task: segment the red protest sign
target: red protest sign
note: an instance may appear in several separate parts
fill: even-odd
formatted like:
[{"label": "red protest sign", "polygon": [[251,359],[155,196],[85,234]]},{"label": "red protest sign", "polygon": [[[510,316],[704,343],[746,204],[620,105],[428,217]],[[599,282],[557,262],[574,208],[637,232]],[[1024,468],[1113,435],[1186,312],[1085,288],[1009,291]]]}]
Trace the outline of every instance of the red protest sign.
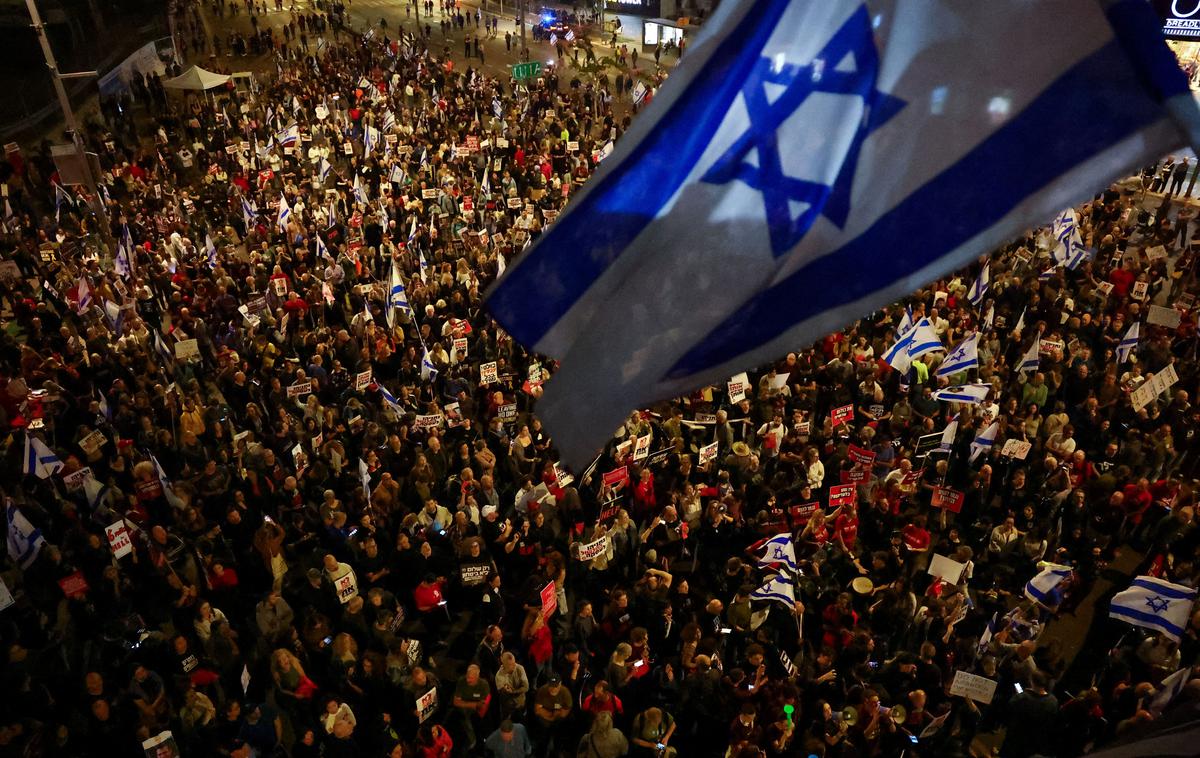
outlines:
[{"label": "red protest sign", "polygon": [[819,503],[814,502],[794,505],[789,508],[789,515],[794,525],[806,524],[819,507]]},{"label": "red protest sign", "polygon": [[876,457],[876,453],[854,445],[850,445],[848,451],[848,458],[856,464],[867,466],[872,465]]},{"label": "red protest sign", "polygon": [[549,619],[553,614],[557,607],[556,584],[552,581],[542,588],[540,592],[543,619]]},{"label": "red protest sign", "polygon": [[605,485],[612,487],[621,486],[628,483],[629,479],[628,466],[622,466],[604,474],[602,478]]},{"label": "red protest sign", "polygon": [[931,506],[938,508],[944,508],[954,513],[960,513],[965,498],[964,493],[950,488],[936,487],[933,491]]},{"label": "red protest sign", "polygon": [[89,588],[89,586],[82,572],[78,570],[73,573],[59,580],[58,583],[67,598],[75,598],[84,596]]},{"label": "red protest sign", "polygon": [[834,426],[848,422],[854,418],[854,409],[852,404],[848,404],[843,406],[833,409],[831,413],[831,419]]},{"label": "red protest sign", "polygon": [[861,469],[845,470],[840,471],[840,479],[843,484],[861,484],[867,480],[869,472]]},{"label": "red protest sign", "polygon": [[831,509],[856,502],[857,496],[857,487],[853,484],[842,484],[829,487],[829,505]]}]

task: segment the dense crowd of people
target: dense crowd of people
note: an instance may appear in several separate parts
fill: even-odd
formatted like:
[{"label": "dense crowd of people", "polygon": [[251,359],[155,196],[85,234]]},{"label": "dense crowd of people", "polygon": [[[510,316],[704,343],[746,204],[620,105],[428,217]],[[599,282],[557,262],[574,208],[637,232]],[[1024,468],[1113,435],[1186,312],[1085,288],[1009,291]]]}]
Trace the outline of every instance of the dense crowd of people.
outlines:
[{"label": "dense crowd of people", "polygon": [[[1197,420],[1194,213],[1173,181],[1176,163],[1155,166],[1076,209],[1081,242],[1092,254],[1077,267],[1053,266],[1054,236],[1041,228],[993,253],[987,292],[970,302],[981,263],[738,380],[633,414],[587,470],[568,471],[533,411],[554,363],[522,349],[488,318],[484,290],[542,232],[609,153],[633,117],[618,85],[553,69],[523,86],[494,79],[401,30],[397,38],[330,36],[279,58],[279,74],[254,94],[230,89],[182,99],[150,83],[87,136],[104,169],[98,198],[60,185],[45,151],[6,162],[0,257],[0,420],[5,428],[8,543],[0,605],[4,690],[0,705],[0,755],[453,756],[967,756],[975,739],[1007,756],[1074,756],[1196,713],[1200,684],[1164,702],[1162,679],[1197,662],[1200,613],[1178,641],[1106,618],[1093,586],[1120,588],[1137,572],[1196,587]],[[926,319],[944,345],[898,372],[884,360],[902,325]],[[1095,615],[1077,654],[1044,630],[1080,611]],[[937,370],[953,346],[978,331],[978,367],[940,377]],[[1048,562],[1071,568],[1068,578],[1039,600],[1022,589]],[[975,403],[939,401],[934,392],[967,383],[991,385]],[[962,671],[996,683],[990,697],[964,697],[954,685]],[[1147,401],[1136,389],[1168,369],[1178,381]],[[761,588],[783,577],[796,599],[763,599]],[[1127,360],[1119,347],[1135,322],[1141,333]],[[998,434],[982,451],[975,440],[996,421]],[[1043,348],[1033,368],[1021,365],[1035,339]],[[794,567],[770,547],[788,544]],[[325,30],[318,15],[298,27]]]}]

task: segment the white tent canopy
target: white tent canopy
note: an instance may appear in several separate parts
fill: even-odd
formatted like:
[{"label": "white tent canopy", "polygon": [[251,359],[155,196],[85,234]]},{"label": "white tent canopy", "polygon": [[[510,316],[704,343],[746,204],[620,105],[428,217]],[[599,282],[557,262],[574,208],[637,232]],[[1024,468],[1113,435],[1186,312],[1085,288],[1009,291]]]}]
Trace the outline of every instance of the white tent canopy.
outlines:
[{"label": "white tent canopy", "polygon": [[220,74],[208,71],[197,66],[192,66],[181,75],[163,82],[165,88],[202,91],[225,84],[232,78],[228,75]]}]

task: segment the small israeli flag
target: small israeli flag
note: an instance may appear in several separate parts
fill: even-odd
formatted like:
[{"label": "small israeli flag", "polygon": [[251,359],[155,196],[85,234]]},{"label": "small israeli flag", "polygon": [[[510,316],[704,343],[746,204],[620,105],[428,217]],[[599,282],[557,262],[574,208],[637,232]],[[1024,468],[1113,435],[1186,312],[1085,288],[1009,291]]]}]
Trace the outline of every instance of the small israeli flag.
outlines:
[{"label": "small israeli flag", "polygon": [[1027,598],[1042,605],[1050,605],[1050,593],[1065,579],[1071,575],[1072,571],[1071,567],[1048,563],[1042,563],[1040,572],[1026,583],[1024,593]]},{"label": "small israeli flag", "polygon": [[298,142],[300,135],[298,124],[293,123],[275,135],[275,142],[282,146],[293,146]]},{"label": "small israeli flag", "polygon": [[285,197],[281,194],[278,205],[278,213],[276,227],[282,232],[286,232],[291,213],[291,209],[286,202]]},{"label": "small israeli flag", "polygon": [[999,426],[998,422],[992,422],[986,429],[977,436],[971,444],[969,462],[973,463],[982,454],[989,451],[993,448],[998,432]]},{"label": "small israeli flag", "polygon": [[781,533],[770,538],[759,547],[765,551],[758,561],[758,566],[766,566],[781,563],[793,571],[798,570],[798,566],[793,542],[789,533]]},{"label": "small israeli flag", "polygon": [[1136,350],[1140,339],[1140,322],[1135,322],[1129,328],[1115,350],[1119,365],[1127,362]]},{"label": "small israeli flag", "polygon": [[85,313],[92,303],[93,299],[89,285],[86,276],[81,276],[78,280],[76,288],[77,300],[76,311],[80,314]]},{"label": "small israeli flag", "polygon": [[244,221],[247,227],[249,227],[253,225],[257,217],[257,209],[254,203],[243,196],[241,199],[241,203]]},{"label": "small israeli flag", "polygon": [[941,451],[950,452],[953,448],[954,443],[957,433],[959,422],[959,417],[957,413],[951,420],[945,428],[942,433],[938,448]]},{"label": "small israeli flag", "polygon": [[368,198],[363,184],[359,175],[356,175],[353,187],[353,192],[356,202],[364,206],[368,204]]},{"label": "small israeli flag", "polygon": [[164,470],[157,460],[155,456],[151,455],[150,458],[167,502],[177,511],[181,511],[186,507],[186,503],[176,494],[170,485],[170,481],[166,475]]},{"label": "small israeli flag", "polygon": [[210,269],[215,269],[218,264],[218,250],[211,237],[211,235],[206,233],[205,247],[207,254],[207,264]]},{"label": "small israeli flag", "polygon": [[1196,589],[1148,576],[1138,576],[1127,590],[1118,593],[1113,597],[1110,607],[1110,617],[1119,619],[1136,626],[1156,630],[1178,642],[1187,626],[1197,595]]},{"label": "small israeli flag", "polygon": [[938,377],[947,376],[979,367],[978,350],[980,332],[975,332],[962,341],[945,359],[936,371]]},{"label": "small israeli flag", "polygon": [[419,267],[419,275],[423,284],[427,283],[427,263],[422,251],[418,251]]},{"label": "small israeli flag", "polygon": [[378,143],[379,138],[379,134],[378,130],[366,125],[363,134],[364,152],[369,155],[373,152]]},{"label": "small israeli flag", "polygon": [[365,498],[369,503],[371,494],[370,487],[371,480],[369,468],[364,460],[360,457],[358,466],[359,472],[359,476],[362,489]]},{"label": "small israeli flag", "polygon": [[1022,311],[1016,323],[1013,328],[1013,331],[1017,333],[1023,333],[1025,326],[1025,317],[1027,310],[1027,305]]},{"label": "small israeli flag", "polygon": [[46,479],[62,469],[64,465],[58,456],[43,442],[38,438],[25,433],[25,452],[23,462],[23,473],[36,476],[41,479]]},{"label": "small israeli flag", "polygon": [[752,591],[750,596],[751,600],[779,602],[789,607],[795,607],[794,585],[792,579],[781,574],[774,574],[763,585]]},{"label": "small israeli flag", "polygon": [[432,360],[428,349],[423,347],[423,353],[421,365],[421,377],[423,381],[431,382],[435,381],[439,373],[435,365]]},{"label": "small israeli flag", "polygon": [[396,117],[391,109],[385,111],[382,118],[382,128],[384,132],[389,132],[394,130],[396,125]]},{"label": "small israeli flag", "polygon": [[34,527],[24,516],[10,498],[6,498],[7,546],[10,558],[23,569],[29,568],[37,558],[46,541],[39,528]]},{"label": "small israeli flag", "polygon": [[129,255],[123,241],[118,242],[114,265],[116,272],[123,278],[128,280],[131,275],[131,268],[129,260]]},{"label": "small israeli flag", "polygon": [[332,170],[332,167],[329,161],[324,157],[322,157],[319,164],[318,169],[319,176],[322,183],[323,184]]},{"label": "small israeli flag", "polygon": [[981,306],[990,287],[990,261],[985,263],[971,287],[967,296],[970,302],[976,307]]},{"label": "small israeli flag", "polygon": [[389,181],[393,183],[402,185],[406,179],[405,174],[399,162],[393,164],[389,176]]},{"label": "small israeli flag", "polygon": [[1034,341],[1019,362],[1017,369],[1019,373],[1025,373],[1033,371],[1037,371],[1040,365],[1040,337],[1035,337]]},{"label": "small israeli flag", "polygon": [[331,261],[329,262],[334,262],[334,258],[330,253],[325,243],[319,235],[314,235],[316,243],[316,252],[319,257]]},{"label": "small israeli flag", "polygon": [[991,384],[981,383],[976,383],[949,387],[934,392],[932,397],[940,401],[970,404],[981,404],[993,388]]}]

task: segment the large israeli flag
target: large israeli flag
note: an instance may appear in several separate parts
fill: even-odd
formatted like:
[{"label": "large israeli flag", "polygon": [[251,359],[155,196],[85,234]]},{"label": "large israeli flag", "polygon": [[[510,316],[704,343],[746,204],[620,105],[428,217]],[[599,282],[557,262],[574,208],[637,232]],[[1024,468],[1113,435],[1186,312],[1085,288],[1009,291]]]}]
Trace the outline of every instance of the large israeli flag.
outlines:
[{"label": "large israeli flag", "polygon": [[1138,576],[1128,589],[1118,593],[1113,597],[1110,607],[1110,617],[1125,621],[1133,625],[1156,630],[1178,642],[1187,625],[1197,594],[1196,589],[1148,576]]},{"label": "large israeli flag", "polygon": [[64,468],[63,462],[42,440],[26,433],[22,472],[27,475],[35,475],[39,478],[46,479]]},{"label": "large israeli flag", "polygon": [[761,587],[752,591],[750,596],[751,600],[770,601],[780,602],[790,607],[795,605],[794,585],[791,579],[780,574],[772,575]]},{"label": "large israeli flag", "polygon": [[978,435],[973,441],[970,446],[970,451],[969,462],[972,463],[982,454],[989,451],[993,448],[998,432],[999,427],[998,422],[992,422],[989,426]]},{"label": "large israeli flag", "polygon": [[1025,228],[1048,222],[1055,213],[1187,141],[1167,110],[1200,120],[1185,78],[1163,43],[1154,12],[1143,0],[1058,0],[1036,3],[872,0],[726,0],[700,33],[680,66],[568,209],[488,293],[494,317],[519,341],[562,362],[539,408],[567,461],[589,459],[631,409],[716,381],[783,355],[975,259]]},{"label": "large israeli flag", "polygon": [[1050,563],[1045,563],[1037,574],[1027,582],[1024,593],[1027,598],[1041,604],[1047,605],[1051,599],[1051,593],[1058,585],[1072,573],[1071,567]]},{"label": "large israeli flag", "polygon": [[982,383],[975,383],[948,387],[933,393],[933,399],[948,402],[956,402],[968,404],[981,404],[993,389],[992,384]]},{"label": "large israeli flag", "polygon": [[1126,363],[1136,350],[1140,339],[1140,322],[1135,322],[1129,328],[1117,347],[1115,352],[1119,364]]}]

